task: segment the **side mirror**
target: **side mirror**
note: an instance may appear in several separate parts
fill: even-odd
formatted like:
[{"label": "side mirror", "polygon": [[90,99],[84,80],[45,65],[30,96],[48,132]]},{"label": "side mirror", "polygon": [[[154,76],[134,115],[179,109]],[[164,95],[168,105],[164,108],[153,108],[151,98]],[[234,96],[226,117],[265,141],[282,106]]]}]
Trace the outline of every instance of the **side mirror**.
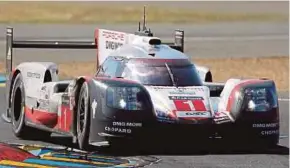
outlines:
[{"label": "side mirror", "polygon": [[211,82],[213,81],[212,76],[212,74],[210,70],[209,69],[209,68],[202,66],[195,65],[198,73],[200,77],[203,82]]}]

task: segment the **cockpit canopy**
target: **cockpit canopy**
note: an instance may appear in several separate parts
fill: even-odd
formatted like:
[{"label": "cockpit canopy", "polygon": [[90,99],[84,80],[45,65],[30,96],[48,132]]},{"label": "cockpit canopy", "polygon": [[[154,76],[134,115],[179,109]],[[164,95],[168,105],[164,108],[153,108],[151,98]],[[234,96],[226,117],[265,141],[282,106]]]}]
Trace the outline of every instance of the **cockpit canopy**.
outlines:
[{"label": "cockpit canopy", "polygon": [[108,77],[112,78],[117,77],[136,81],[144,85],[165,86],[202,86],[202,81],[199,76],[195,66],[187,59],[170,59],[148,58],[141,58],[121,59],[117,57],[109,57],[104,63],[100,69],[97,76]]},{"label": "cockpit canopy", "polygon": [[132,80],[140,82],[144,85],[165,86],[201,86],[202,82],[200,78],[194,65],[189,62],[188,60],[184,59],[131,59],[125,66],[122,75],[123,78]]}]

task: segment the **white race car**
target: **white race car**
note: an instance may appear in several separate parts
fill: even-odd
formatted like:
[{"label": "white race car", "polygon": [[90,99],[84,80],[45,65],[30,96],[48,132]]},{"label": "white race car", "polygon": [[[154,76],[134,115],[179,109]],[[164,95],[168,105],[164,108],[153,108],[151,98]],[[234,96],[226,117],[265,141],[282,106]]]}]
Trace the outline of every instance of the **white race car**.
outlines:
[{"label": "white race car", "polygon": [[[8,79],[6,84],[7,112],[3,115],[6,120],[11,120],[14,134],[18,137],[23,138],[48,137],[52,132],[71,136],[81,149],[86,149],[89,144],[99,146],[106,145],[122,139],[134,139],[139,142],[143,140],[153,142],[166,138],[162,142],[181,140],[183,144],[187,139],[190,144],[194,141],[216,135],[231,139],[235,143],[242,143],[276,145],[279,140],[279,111],[275,84],[273,80],[259,79],[230,79],[223,83],[212,83],[212,76],[208,68],[193,64],[187,55],[183,53],[184,43],[184,32],[180,30],[175,30],[175,43],[163,43],[160,38],[154,36],[147,30],[133,34],[122,32],[100,29],[96,29],[94,42],[37,41],[18,41],[13,39],[13,28],[7,28],[7,46],[6,69]],[[83,76],[67,81],[60,81],[58,75],[59,69],[55,63],[47,62],[24,62],[12,69],[12,48],[69,48],[98,49],[96,64],[98,68],[95,76]]]}]

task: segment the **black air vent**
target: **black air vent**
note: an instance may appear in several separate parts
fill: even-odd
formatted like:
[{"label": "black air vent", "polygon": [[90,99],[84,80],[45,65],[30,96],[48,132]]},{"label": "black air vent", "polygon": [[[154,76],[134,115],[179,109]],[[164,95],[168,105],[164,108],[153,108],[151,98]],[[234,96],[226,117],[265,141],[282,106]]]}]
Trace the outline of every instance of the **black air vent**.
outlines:
[{"label": "black air vent", "polygon": [[153,39],[155,38],[149,40],[149,42],[150,45],[160,45],[161,44],[161,40],[159,39]]}]

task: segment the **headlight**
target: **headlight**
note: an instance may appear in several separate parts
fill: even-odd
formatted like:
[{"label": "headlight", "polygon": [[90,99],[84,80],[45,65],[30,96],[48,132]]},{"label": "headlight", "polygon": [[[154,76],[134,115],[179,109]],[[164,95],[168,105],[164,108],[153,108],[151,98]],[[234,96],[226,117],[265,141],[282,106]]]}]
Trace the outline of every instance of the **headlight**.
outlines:
[{"label": "headlight", "polygon": [[275,95],[271,92],[271,88],[246,88],[244,94],[245,92],[245,102],[246,110],[251,111],[257,111],[259,112],[268,111],[272,108],[276,106],[275,99]]},{"label": "headlight", "polygon": [[107,93],[106,100],[107,106],[120,109],[129,110],[142,110],[143,108],[142,98],[141,100],[140,96],[142,96],[141,89],[137,87],[110,87],[107,89]]}]

